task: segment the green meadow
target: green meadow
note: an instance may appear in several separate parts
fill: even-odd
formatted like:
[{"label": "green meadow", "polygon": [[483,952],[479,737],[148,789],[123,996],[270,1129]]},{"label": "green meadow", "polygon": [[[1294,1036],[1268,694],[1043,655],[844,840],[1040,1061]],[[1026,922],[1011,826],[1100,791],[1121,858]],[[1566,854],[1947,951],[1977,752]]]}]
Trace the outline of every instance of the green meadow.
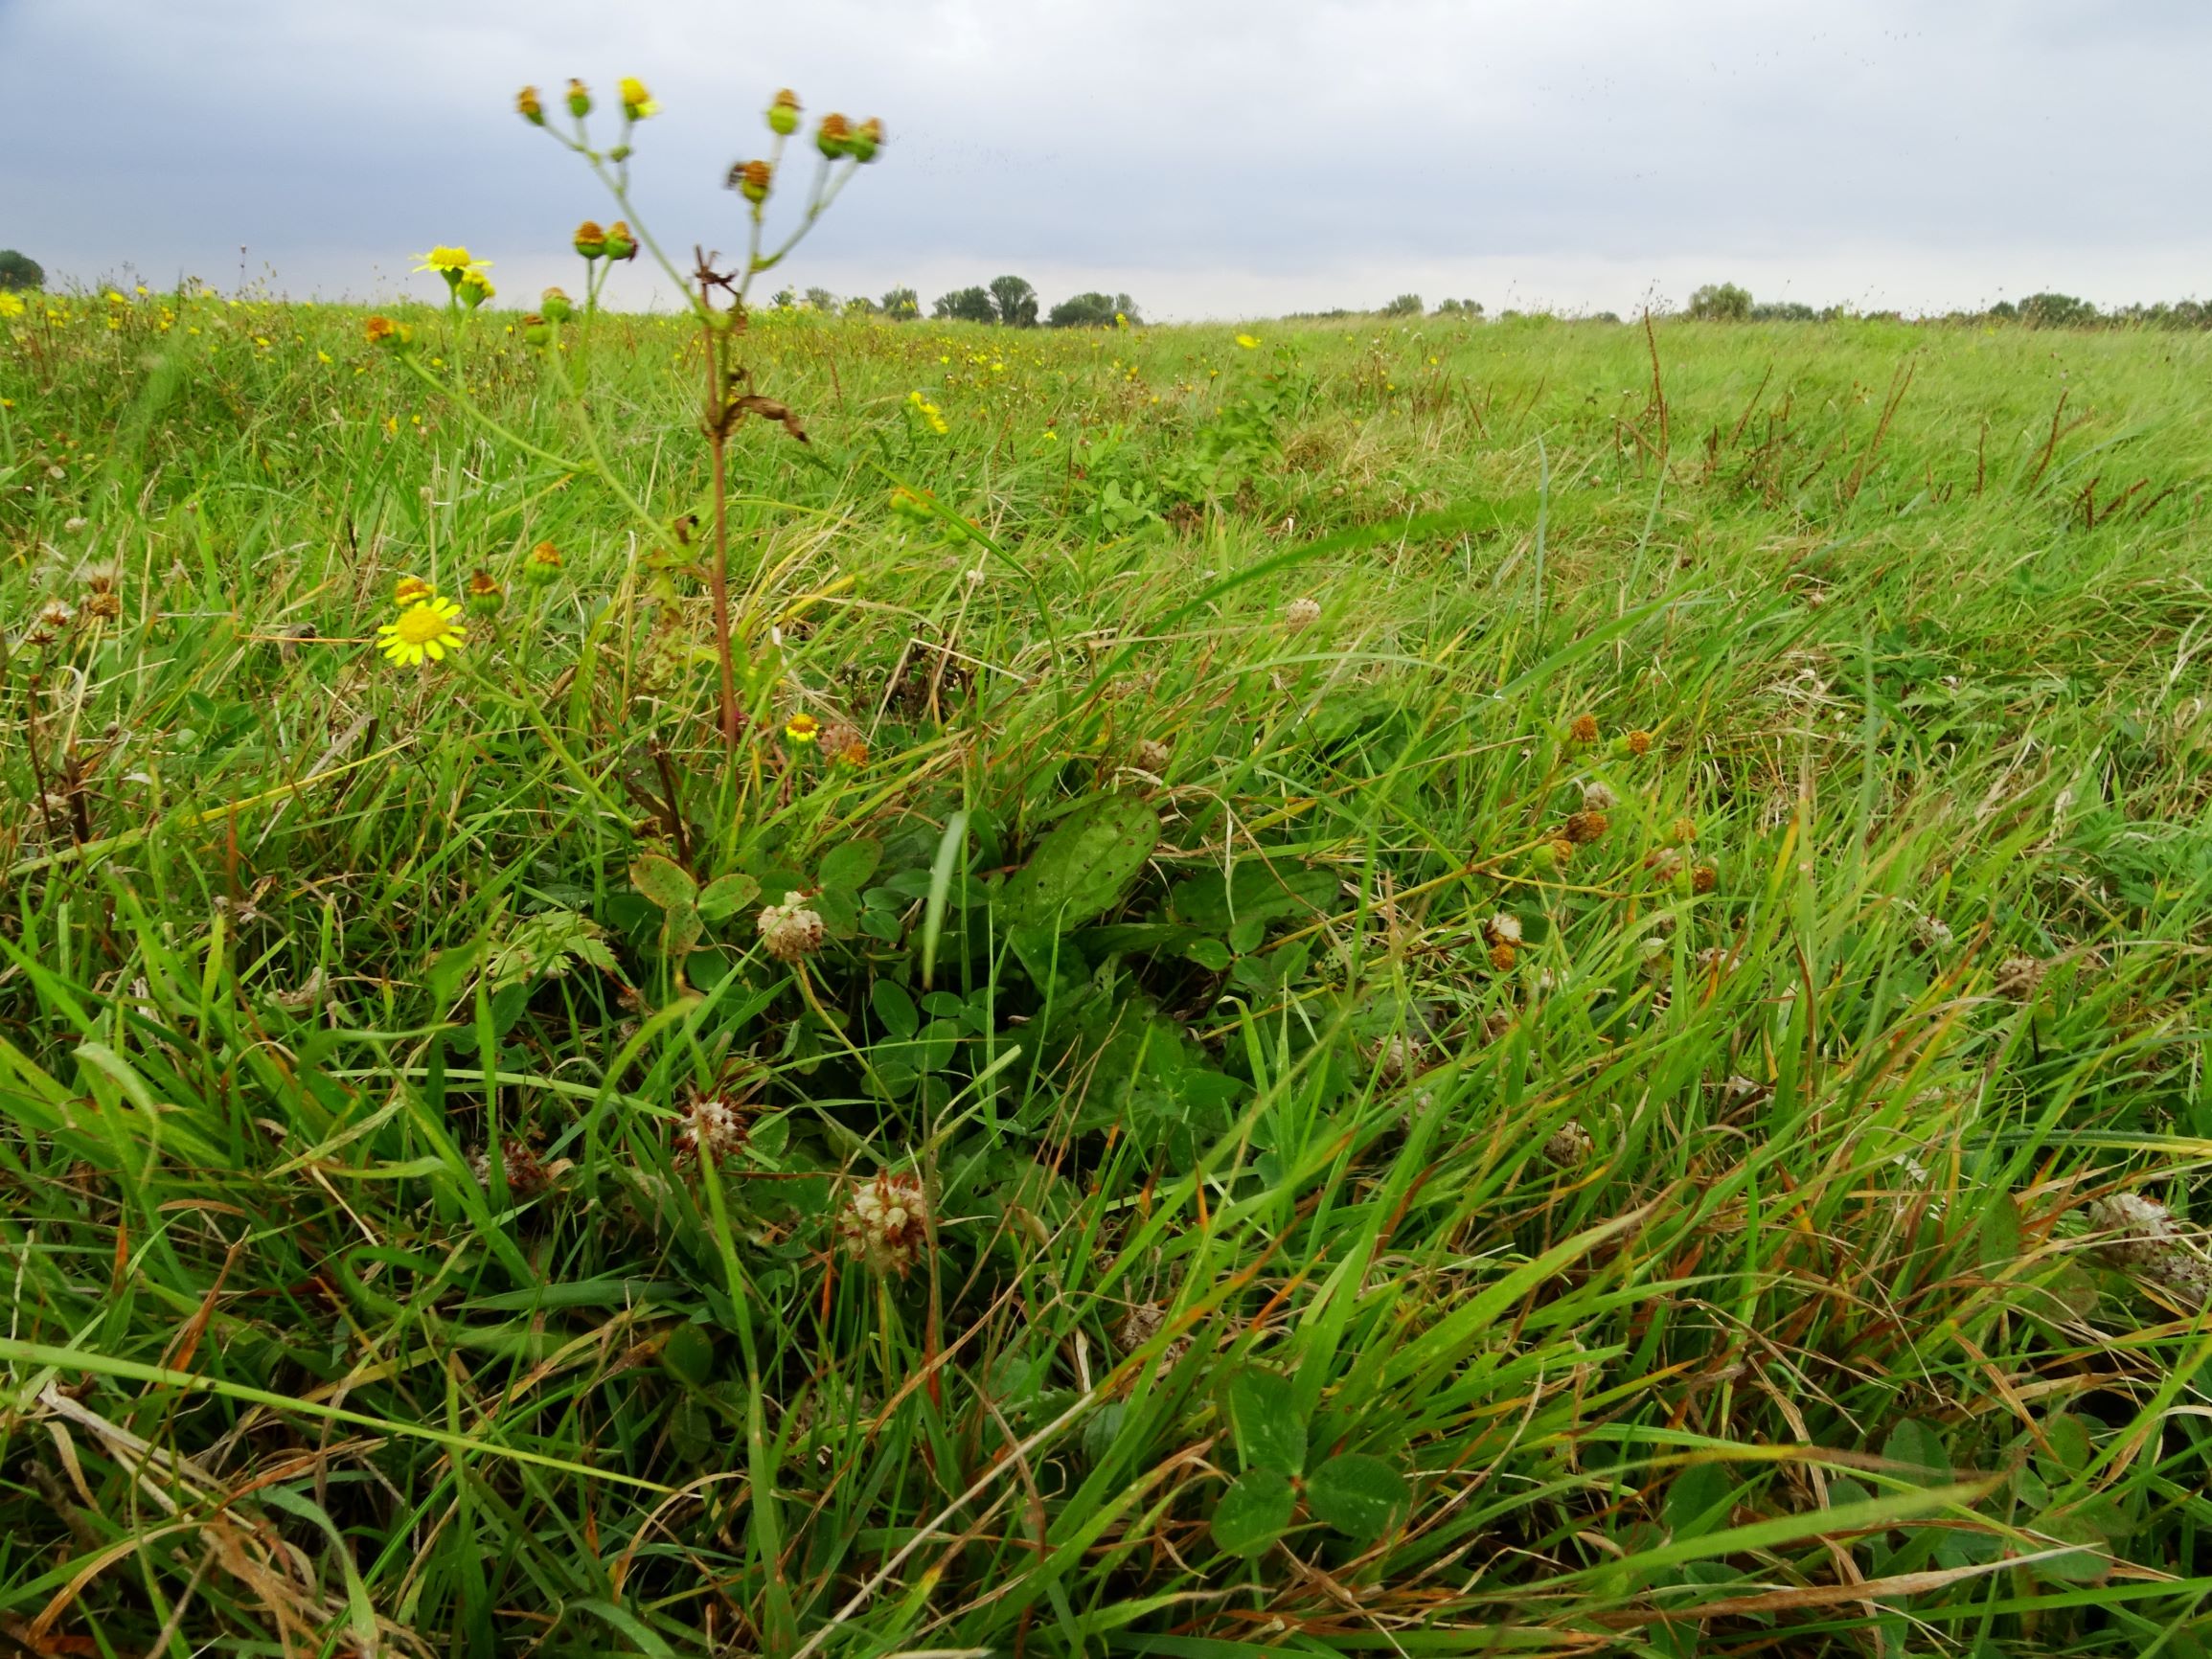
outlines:
[{"label": "green meadow", "polygon": [[2206,1165],[2212,1154],[2212,718],[2206,670],[2212,342],[2198,333],[1945,326],[1425,319],[1030,330],[762,309],[717,344],[750,371],[728,452],[719,557],[696,319],[390,309],[404,345],[346,307],[94,290],[0,317],[0,1645],[21,1654],[2200,1654],[2212,1576]]}]

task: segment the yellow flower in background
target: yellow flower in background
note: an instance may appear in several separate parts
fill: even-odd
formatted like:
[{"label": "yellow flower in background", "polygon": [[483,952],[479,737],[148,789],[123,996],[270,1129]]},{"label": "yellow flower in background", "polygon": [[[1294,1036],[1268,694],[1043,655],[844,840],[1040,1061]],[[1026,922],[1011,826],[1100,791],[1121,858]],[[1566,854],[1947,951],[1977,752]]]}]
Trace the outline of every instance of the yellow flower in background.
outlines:
[{"label": "yellow flower in background", "polygon": [[0,291],[0,317],[11,317],[24,315],[27,308],[24,302],[11,292]]},{"label": "yellow flower in background", "polygon": [[820,729],[818,721],[812,716],[802,713],[793,716],[785,729],[787,738],[797,743],[811,743],[817,740]]},{"label": "yellow flower in background", "polygon": [[447,275],[456,282],[467,271],[479,264],[465,246],[438,245],[419,257],[422,261],[413,268],[418,272],[432,271]]},{"label": "yellow flower in background", "polygon": [[634,77],[624,77],[619,83],[619,93],[626,117],[632,122],[649,118],[660,112],[661,106],[651,97],[642,80]]},{"label": "yellow flower in background", "polygon": [[401,575],[395,584],[394,601],[396,607],[403,611],[436,597],[436,589],[432,583],[412,575]]},{"label": "yellow flower in background", "polygon": [[1241,348],[1247,350],[1254,350],[1259,348],[1262,343],[1258,338],[1246,333],[1239,333],[1235,338],[1235,343]]},{"label": "yellow flower in background", "polygon": [[910,392],[907,400],[908,404],[918,418],[936,435],[944,436],[950,430],[938,406],[924,398],[919,390]]},{"label": "yellow flower in background", "polygon": [[412,667],[441,660],[447,651],[459,648],[465,643],[466,633],[454,621],[461,609],[457,601],[434,596],[409,606],[396,621],[378,627],[378,648],[396,666]]}]

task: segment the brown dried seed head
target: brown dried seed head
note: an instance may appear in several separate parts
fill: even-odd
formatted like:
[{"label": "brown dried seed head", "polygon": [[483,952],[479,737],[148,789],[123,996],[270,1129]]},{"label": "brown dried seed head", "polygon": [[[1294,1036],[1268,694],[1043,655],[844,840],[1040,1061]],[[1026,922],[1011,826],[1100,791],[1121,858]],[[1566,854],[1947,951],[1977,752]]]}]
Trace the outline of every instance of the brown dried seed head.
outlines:
[{"label": "brown dried seed head", "polygon": [[1603,837],[1609,827],[1609,820],[1604,811],[1585,810],[1572,814],[1566,819],[1563,829],[1566,839],[1577,844],[1588,844]]},{"label": "brown dried seed head", "polygon": [[1599,726],[1594,716],[1585,714],[1576,717],[1570,727],[1570,737],[1576,743],[1586,744],[1597,742],[1599,736]]}]

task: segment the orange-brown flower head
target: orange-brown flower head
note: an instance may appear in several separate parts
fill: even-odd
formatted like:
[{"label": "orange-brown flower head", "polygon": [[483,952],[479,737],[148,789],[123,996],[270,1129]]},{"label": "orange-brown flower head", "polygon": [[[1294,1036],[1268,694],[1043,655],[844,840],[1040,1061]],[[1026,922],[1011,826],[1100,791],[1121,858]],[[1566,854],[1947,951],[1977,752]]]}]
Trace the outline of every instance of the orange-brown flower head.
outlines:
[{"label": "orange-brown flower head", "polygon": [[606,253],[606,232],[595,221],[586,219],[578,226],[573,236],[573,246],[578,253],[587,260],[597,260]]},{"label": "orange-brown flower head", "polygon": [[552,343],[555,331],[542,313],[530,311],[522,317],[520,325],[522,335],[526,345],[535,348],[544,348]]},{"label": "orange-brown flower head", "polygon": [[504,602],[505,590],[502,584],[486,570],[478,567],[469,578],[466,590],[469,608],[480,614],[491,614],[500,609]]},{"label": "orange-brown flower head", "polygon": [[1570,814],[1565,821],[1563,828],[1565,839],[1578,845],[1591,843],[1603,837],[1609,827],[1608,816],[1603,811],[1585,810]]},{"label": "orange-brown flower head", "polygon": [[626,220],[616,220],[606,228],[604,256],[611,261],[626,261],[635,259],[638,249],[636,239]]},{"label": "orange-brown flower head", "polygon": [[1599,727],[1594,717],[1585,714],[1576,717],[1570,727],[1570,736],[1573,741],[1579,744],[1588,744],[1596,742],[1599,737]]},{"label": "orange-brown flower head", "polygon": [[832,720],[820,729],[818,739],[822,754],[835,763],[855,767],[864,764],[868,757],[868,745],[857,728],[843,720]]},{"label": "orange-brown flower head", "polygon": [[567,106],[571,114],[580,119],[589,114],[592,107],[592,100],[589,91],[580,79],[570,78],[566,97]]},{"label": "orange-brown flower head", "polygon": [[876,160],[884,141],[883,125],[879,119],[870,118],[854,129],[848,140],[848,151],[857,163],[868,164]]},{"label": "orange-brown flower head", "polygon": [[562,288],[551,285],[542,291],[539,313],[545,320],[557,324],[567,322],[574,314],[573,303]]},{"label": "orange-brown flower head", "polygon": [[395,581],[394,603],[397,608],[403,610],[436,597],[436,587],[430,582],[413,575],[402,575]]},{"label": "orange-brown flower head", "polygon": [[522,573],[525,580],[534,585],[542,586],[551,582],[559,577],[562,567],[562,557],[556,546],[551,540],[543,540],[536,544],[526,557]]},{"label": "orange-brown flower head", "polygon": [[842,113],[832,112],[822,119],[816,134],[817,147],[825,157],[832,160],[840,158],[849,153],[852,135],[852,125]]},{"label": "orange-brown flower head", "polygon": [[768,198],[772,182],[772,170],[768,161],[754,159],[732,167],[728,180],[729,187],[739,191],[746,200],[758,206]]},{"label": "orange-brown flower head", "polygon": [[545,123],[545,116],[537,87],[526,84],[516,95],[516,110],[522,117],[533,125],[542,126]]},{"label": "orange-brown flower head", "polygon": [[364,324],[365,338],[371,346],[393,351],[403,351],[412,344],[412,330],[410,327],[381,315],[371,315]]},{"label": "orange-brown flower head", "polygon": [[1640,758],[1649,753],[1653,741],[1653,734],[1641,729],[1629,732],[1624,740],[1628,753],[1633,757]]},{"label": "orange-brown flower head", "polygon": [[801,104],[796,93],[787,87],[777,92],[766,113],[766,121],[771,131],[782,137],[787,137],[796,131],[800,122]]},{"label": "orange-brown flower head", "polygon": [[1711,893],[1717,885],[1717,870],[1712,865],[1699,865],[1693,870],[1691,878],[1692,892],[1699,895]]},{"label": "orange-brown flower head", "polygon": [[1514,944],[1501,940],[1491,947],[1489,957],[1492,966],[1500,973],[1511,971],[1516,965],[1516,953]]}]

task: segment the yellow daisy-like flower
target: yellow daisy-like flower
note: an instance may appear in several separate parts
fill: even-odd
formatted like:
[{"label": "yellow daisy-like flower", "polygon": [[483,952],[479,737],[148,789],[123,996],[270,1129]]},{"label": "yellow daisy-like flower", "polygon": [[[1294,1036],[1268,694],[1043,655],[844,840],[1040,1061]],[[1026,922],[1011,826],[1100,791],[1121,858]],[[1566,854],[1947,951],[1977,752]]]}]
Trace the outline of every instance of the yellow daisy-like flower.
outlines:
[{"label": "yellow daisy-like flower", "polygon": [[488,268],[490,262],[474,261],[465,246],[438,245],[419,257],[422,262],[414,267],[417,272],[429,271],[444,274],[456,281],[464,274],[475,268]]},{"label": "yellow daisy-like flower", "polygon": [[1262,343],[1257,337],[1244,333],[1239,333],[1235,338],[1235,343],[1241,348],[1247,350],[1254,350],[1259,348]]},{"label": "yellow daisy-like flower", "polygon": [[394,602],[397,608],[402,611],[436,598],[435,585],[414,575],[402,575],[395,584]]},{"label": "yellow daisy-like flower", "polygon": [[649,118],[660,112],[661,106],[651,97],[642,80],[634,77],[626,77],[619,81],[619,92],[626,117],[633,122]]},{"label": "yellow daisy-like flower", "polygon": [[378,648],[396,666],[412,667],[441,660],[447,651],[457,649],[465,643],[465,630],[455,622],[461,608],[457,601],[434,596],[409,606],[396,621],[378,627]]},{"label": "yellow daisy-like flower", "polygon": [[11,292],[0,291],[0,317],[11,317],[23,315],[27,308],[24,302]]},{"label": "yellow daisy-like flower", "polygon": [[786,737],[794,742],[810,743],[817,740],[820,729],[818,721],[812,716],[802,713],[793,716],[785,729]]}]

